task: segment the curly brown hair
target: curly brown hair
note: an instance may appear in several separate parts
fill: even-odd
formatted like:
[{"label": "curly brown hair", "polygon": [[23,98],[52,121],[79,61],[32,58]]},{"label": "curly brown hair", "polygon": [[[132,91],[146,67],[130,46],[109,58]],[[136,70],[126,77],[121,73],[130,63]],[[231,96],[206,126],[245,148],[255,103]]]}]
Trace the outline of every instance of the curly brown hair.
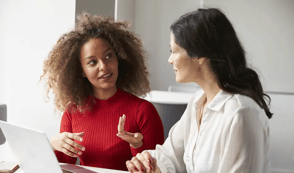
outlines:
[{"label": "curly brown hair", "polygon": [[116,83],[117,87],[137,96],[144,95],[150,91],[147,69],[145,65],[145,52],[143,49],[143,45],[138,36],[129,30],[129,22],[115,22],[113,18],[94,15],[84,12],[82,14],[78,15],[75,29],[61,36],[45,61],[43,68],[43,73],[40,79],[45,79],[48,85],[47,96],[50,90],[52,89],[55,96],[55,108],[63,112],[67,108],[69,112],[74,109],[82,112],[92,109],[95,103],[93,99],[89,102],[88,98],[94,98],[92,85],[87,78],[82,76],[82,67],[79,59],[81,48],[86,42],[93,38],[100,38],[108,41],[113,48],[118,58],[118,68],[119,74]]}]

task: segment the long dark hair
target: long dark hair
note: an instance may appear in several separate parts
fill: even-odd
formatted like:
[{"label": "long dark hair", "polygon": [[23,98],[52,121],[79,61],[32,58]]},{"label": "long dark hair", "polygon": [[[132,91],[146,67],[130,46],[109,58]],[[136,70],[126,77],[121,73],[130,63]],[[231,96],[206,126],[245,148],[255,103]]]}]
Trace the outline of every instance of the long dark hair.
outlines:
[{"label": "long dark hair", "polygon": [[[244,50],[241,43],[237,37],[236,33],[232,25],[225,15],[220,10],[213,8],[208,9],[201,9],[185,14],[172,24],[170,28],[175,36],[176,43],[178,44],[186,50],[190,57],[207,57],[210,61],[212,69],[216,76],[217,82],[220,88],[225,91],[234,94],[242,94],[251,97],[265,112],[269,120],[272,116],[274,114],[270,112],[269,107],[271,100],[269,96],[263,92],[263,89],[257,73],[247,66]],[[266,104],[266,100],[268,101],[268,105]]]}]

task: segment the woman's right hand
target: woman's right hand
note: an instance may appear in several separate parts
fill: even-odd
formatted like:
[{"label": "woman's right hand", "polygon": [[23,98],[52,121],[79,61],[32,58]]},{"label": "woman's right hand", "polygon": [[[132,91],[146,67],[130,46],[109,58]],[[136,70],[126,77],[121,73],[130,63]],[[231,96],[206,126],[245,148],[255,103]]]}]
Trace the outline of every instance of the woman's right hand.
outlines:
[{"label": "woman's right hand", "polygon": [[84,151],[85,151],[85,147],[75,142],[74,139],[82,142],[83,140],[82,136],[84,136],[84,132],[78,133],[74,133],[64,132],[52,137],[50,141],[51,146],[55,152],[55,150],[56,150],[61,152],[71,157],[77,157],[77,155],[81,155],[83,150]]},{"label": "woman's right hand", "polygon": [[151,156],[149,152],[145,151],[141,152],[143,153],[139,153],[134,157],[130,160],[129,159],[126,163],[127,169],[128,167],[129,172],[133,173],[134,172],[154,173],[160,173],[160,170],[157,165],[156,159]]}]

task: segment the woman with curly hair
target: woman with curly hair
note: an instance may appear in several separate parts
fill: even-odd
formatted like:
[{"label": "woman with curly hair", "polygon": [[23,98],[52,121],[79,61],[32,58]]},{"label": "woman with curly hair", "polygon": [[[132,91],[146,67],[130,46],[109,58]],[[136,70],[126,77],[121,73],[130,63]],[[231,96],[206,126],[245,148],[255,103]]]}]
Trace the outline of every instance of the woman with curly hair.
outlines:
[{"label": "woman with curly hair", "polygon": [[156,144],[162,144],[164,141],[163,126],[160,118],[154,106],[150,103],[137,97],[145,94],[150,91],[145,62],[145,57],[142,44],[135,34],[129,31],[127,22],[115,22],[112,18],[93,15],[85,13],[78,16],[78,21],[74,30],[62,36],[54,47],[50,53],[48,58],[44,63],[44,72],[40,79],[46,79],[49,88],[47,94],[51,88],[55,96],[55,107],[59,110],[63,112],[60,129],[60,134],[53,137],[50,141],[52,147],[55,152],[59,162],[70,163],[75,164],[78,156],[79,157],[81,165],[122,170],[127,170],[124,162],[146,149],[154,149]]}]

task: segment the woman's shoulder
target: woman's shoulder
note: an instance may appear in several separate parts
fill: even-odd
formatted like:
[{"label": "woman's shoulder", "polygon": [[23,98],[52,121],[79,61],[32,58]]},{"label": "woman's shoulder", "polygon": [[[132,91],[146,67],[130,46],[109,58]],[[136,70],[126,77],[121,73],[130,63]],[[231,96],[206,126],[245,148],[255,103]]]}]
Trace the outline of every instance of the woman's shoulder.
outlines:
[{"label": "woman's shoulder", "polygon": [[238,119],[244,121],[251,121],[249,122],[256,121],[254,122],[258,121],[262,123],[263,125],[267,124],[268,119],[263,109],[250,97],[245,95],[239,94],[235,94],[226,102],[224,110],[226,110],[225,113],[227,116],[231,116],[232,119]]},{"label": "woman's shoulder", "polygon": [[260,108],[261,109],[257,103],[250,97],[245,95],[239,94],[233,94],[231,98],[229,99],[228,100],[225,105],[228,109],[229,106],[231,109],[237,110],[235,111],[247,109],[256,109]]},{"label": "woman's shoulder", "polygon": [[125,97],[128,99],[129,104],[133,104],[137,105],[136,104],[141,107],[142,106],[144,107],[153,106],[152,103],[151,103],[148,101],[144,99],[134,95],[124,90],[120,89],[122,93],[124,96]]}]

